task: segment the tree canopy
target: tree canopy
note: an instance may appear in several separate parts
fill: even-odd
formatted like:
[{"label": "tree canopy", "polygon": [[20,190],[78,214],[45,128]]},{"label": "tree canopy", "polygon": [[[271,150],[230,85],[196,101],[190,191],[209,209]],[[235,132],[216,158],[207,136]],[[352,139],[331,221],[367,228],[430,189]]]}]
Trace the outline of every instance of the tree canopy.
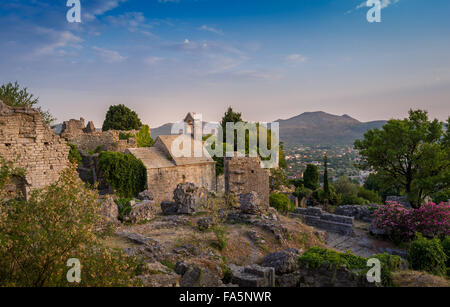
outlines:
[{"label": "tree canopy", "polygon": [[140,129],[143,125],[136,112],[130,109],[121,103],[120,105],[110,106],[105,119],[102,129],[103,131],[114,130],[121,130],[123,131],[136,130]]},{"label": "tree canopy", "polygon": [[316,190],[319,186],[319,173],[318,168],[317,166],[312,164],[308,164],[304,174],[304,186],[309,189]]},{"label": "tree canopy", "polygon": [[450,183],[450,140],[448,128],[444,130],[444,125],[437,120],[429,121],[427,111],[417,110],[410,110],[409,117],[402,120],[390,120],[380,129],[369,130],[362,140],[355,141],[355,147],[362,157],[359,167],[363,169],[375,171],[386,182],[393,182],[400,185],[415,208],[423,202],[424,198],[449,187]]},{"label": "tree canopy", "polygon": [[17,81],[14,84],[10,82],[7,84],[3,84],[0,88],[0,99],[7,105],[14,107],[29,107],[37,109],[41,114],[43,116],[44,122],[50,125],[55,119],[48,111],[44,111],[37,105],[39,102],[39,98],[35,97],[33,94],[29,93],[27,88],[21,88]]}]

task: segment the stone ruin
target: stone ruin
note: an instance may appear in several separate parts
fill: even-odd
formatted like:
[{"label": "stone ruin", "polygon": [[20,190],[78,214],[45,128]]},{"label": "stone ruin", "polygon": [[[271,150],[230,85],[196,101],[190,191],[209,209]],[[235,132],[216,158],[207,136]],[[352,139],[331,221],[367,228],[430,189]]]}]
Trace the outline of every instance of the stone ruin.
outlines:
[{"label": "stone ruin", "polygon": [[247,194],[255,192],[259,200],[263,210],[267,210],[269,207],[269,196],[270,192],[269,181],[269,174],[267,170],[261,167],[261,161],[259,157],[239,157],[236,155],[233,157],[229,157],[225,158],[225,192],[235,196],[238,200],[242,194]]},{"label": "stone ruin", "polygon": [[100,131],[96,129],[93,122],[91,120],[86,127],[85,124],[85,120],[82,118],[79,120],[72,119],[63,123],[60,136],[68,142],[77,146],[78,150],[85,156],[91,151],[95,151],[100,146],[103,150],[108,151],[123,152],[127,149],[137,147],[137,143],[135,137],[131,137],[127,140],[120,140],[120,132],[129,133],[133,135],[138,131],[120,131],[114,130],[104,131]]},{"label": "stone ruin", "polygon": [[346,216],[332,214],[324,212],[321,208],[307,207],[309,208],[297,208],[291,215],[295,217],[301,217],[307,225],[348,236],[353,236],[354,234],[353,223],[354,225],[354,218]]},{"label": "stone ruin", "polygon": [[192,183],[184,183],[178,185],[173,194],[174,201],[163,201],[161,204],[161,208],[164,215],[189,214],[194,214],[198,209],[199,204],[206,196],[204,189],[198,188]]},{"label": "stone ruin", "polygon": [[0,156],[9,161],[16,161],[15,166],[24,169],[26,172],[25,179],[16,181],[16,187],[26,198],[31,190],[44,187],[53,183],[58,180],[61,171],[67,167],[69,163],[68,156],[70,150],[65,141],[53,132],[50,128],[44,121],[39,111],[35,109],[26,107],[9,107],[0,100]]}]

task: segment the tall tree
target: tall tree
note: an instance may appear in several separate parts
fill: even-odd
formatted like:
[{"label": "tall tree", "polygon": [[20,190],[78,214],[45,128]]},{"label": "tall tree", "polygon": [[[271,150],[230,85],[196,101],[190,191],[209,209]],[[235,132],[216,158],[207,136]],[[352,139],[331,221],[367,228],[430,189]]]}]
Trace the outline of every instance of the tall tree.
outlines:
[{"label": "tall tree", "polygon": [[319,186],[319,173],[318,168],[317,166],[312,164],[308,164],[304,174],[304,186],[307,188],[314,190],[318,188]]},{"label": "tall tree", "polygon": [[124,105],[120,104],[121,105],[111,106],[108,111],[102,128],[103,131],[114,130],[122,130],[126,131],[133,130],[137,130],[142,127],[142,123],[138,116],[136,112],[133,111]]},{"label": "tall tree", "polygon": [[12,83],[5,84],[0,87],[0,99],[7,105],[14,107],[29,107],[37,109],[41,114],[44,120],[49,126],[55,119],[48,111],[44,111],[37,105],[39,102],[39,98],[33,96],[33,94],[29,93],[27,88],[21,88],[17,81],[14,84]]},{"label": "tall tree", "polygon": [[327,154],[325,154],[324,157],[324,183],[323,181],[324,197],[326,199],[328,199],[330,195],[329,183],[328,180],[328,161]]},{"label": "tall tree", "polygon": [[410,110],[409,117],[402,120],[391,120],[380,129],[369,130],[362,140],[355,141],[355,148],[359,150],[362,159],[359,165],[360,168],[374,171],[388,182],[394,182],[401,185],[414,207],[418,207],[426,196],[431,196],[434,192],[450,187],[450,145],[448,139],[449,131],[444,131],[443,124],[437,120],[429,121],[427,111],[417,110]]}]

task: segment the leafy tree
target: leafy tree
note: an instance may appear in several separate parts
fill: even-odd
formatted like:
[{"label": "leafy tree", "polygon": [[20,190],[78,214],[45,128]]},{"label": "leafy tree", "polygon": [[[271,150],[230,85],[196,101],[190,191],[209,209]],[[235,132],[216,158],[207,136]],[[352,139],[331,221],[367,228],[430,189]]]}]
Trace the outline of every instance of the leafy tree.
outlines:
[{"label": "leafy tree", "polygon": [[29,93],[27,88],[21,88],[17,81],[13,84],[14,83],[3,84],[0,88],[0,99],[7,105],[14,107],[27,107],[36,108],[41,114],[45,123],[49,125],[56,119],[47,111],[43,111],[40,107],[36,106],[39,102],[39,98],[35,98],[33,94]]},{"label": "leafy tree", "polygon": [[286,174],[284,170],[280,168],[276,168],[278,169],[272,169],[270,170],[271,174],[270,175],[270,187],[271,191],[275,191],[280,190],[282,186],[287,186],[288,184],[288,179]]},{"label": "leafy tree", "polygon": [[287,195],[279,193],[274,193],[270,195],[270,206],[276,209],[281,212],[286,213],[291,212],[295,210],[295,204],[292,203]]},{"label": "leafy tree", "polygon": [[[0,205],[0,278],[3,286],[29,287],[106,286],[132,286],[137,284],[136,279],[140,265],[135,259],[126,257],[121,251],[109,250],[102,245],[100,240],[101,234],[96,232],[96,227],[101,220],[96,192],[86,188],[83,182],[79,178],[74,166],[65,170],[58,181],[46,188],[33,191],[28,201],[18,200],[10,201],[5,205]],[[81,264],[81,282],[77,284],[69,284],[66,277],[68,270],[67,261],[72,258],[78,258]]]},{"label": "leafy tree", "polygon": [[150,129],[148,125],[144,125],[140,130],[135,136],[136,137],[137,145],[140,148],[145,147],[149,147],[153,146],[154,142],[154,141],[151,137],[150,133]]},{"label": "leafy tree", "polygon": [[319,173],[318,168],[317,166],[312,164],[308,164],[304,174],[304,186],[309,189],[316,190],[319,186]]},{"label": "leafy tree", "polygon": [[328,159],[326,154],[324,157],[324,182],[323,186],[324,192],[324,198],[327,199],[329,198],[330,192],[328,178]]},{"label": "leafy tree", "polygon": [[142,127],[142,123],[137,114],[137,113],[131,110],[123,104],[119,104],[121,105],[111,106],[108,111],[102,128],[103,131],[114,130],[124,130],[122,131],[137,130]]},{"label": "leafy tree", "polygon": [[419,207],[425,197],[450,186],[450,152],[449,131],[444,132],[443,125],[437,120],[429,121],[427,111],[417,110],[411,110],[408,118],[401,120],[391,120],[381,129],[374,129],[367,132],[362,140],[355,141],[355,148],[359,150],[362,160],[358,167],[373,170],[389,182],[395,182],[401,185],[414,207]]},{"label": "leafy tree", "polygon": [[67,145],[70,147],[69,155],[68,158],[71,163],[80,164],[82,161],[82,157],[76,145],[68,143]]},{"label": "leafy tree", "polygon": [[[233,111],[232,107],[230,106],[227,110],[223,117],[221,122],[221,126],[223,131],[223,140],[225,144],[227,142],[226,137],[226,124],[229,123],[236,123],[243,122],[242,117],[242,113],[238,113]],[[236,144],[237,133],[235,131],[235,137],[234,139]]]},{"label": "leafy tree", "polygon": [[377,193],[382,197],[382,201],[385,201],[388,196],[398,195],[402,195],[402,187],[396,182],[389,181],[388,178],[383,178],[381,174],[373,173],[368,176],[368,177],[364,185],[365,189],[373,191]]}]

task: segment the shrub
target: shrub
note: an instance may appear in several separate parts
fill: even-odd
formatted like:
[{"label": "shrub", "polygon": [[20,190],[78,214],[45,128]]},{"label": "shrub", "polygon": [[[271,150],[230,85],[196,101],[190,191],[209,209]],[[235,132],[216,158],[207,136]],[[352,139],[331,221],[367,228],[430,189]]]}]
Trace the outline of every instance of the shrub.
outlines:
[{"label": "shrub", "polygon": [[376,228],[384,230],[395,242],[405,241],[409,241],[413,239],[416,231],[430,237],[450,235],[450,205],[445,203],[437,205],[433,203],[424,204],[418,209],[407,209],[395,202],[393,202],[376,210],[373,215],[373,223]]},{"label": "shrub", "polygon": [[80,164],[82,161],[82,157],[76,146],[76,145],[67,143],[69,144],[67,144],[70,148],[69,154],[68,158],[71,163]]},{"label": "shrub", "polygon": [[218,225],[214,225],[212,229],[216,237],[217,241],[212,243],[212,246],[216,248],[220,251],[222,251],[226,248],[227,244],[226,232],[226,228]]},{"label": "shrub", "polygon": [[145,190],[146,186],[146,169],[142,161],[130,154],[126,154],[114,152],[101,152],[99,158],[99,166],[102,176],[108,184],[112,186],[115,191],[120,197],[129,198],[137,197],[139,193]]},{"label": "shrub", "polygon": [[411,244],[410,248],[408,252],[407,259],[409,263],[411,269],[421,271],[425,271],[435,275],[442,276],[446,276],[446,265],[447,257],[445,253],[441,244],[440,240],[436,238],[432,239],[427,239],[423,237],[418,233],[415,240]]},{"label": "shrub", "polygon": [[366,200],[371,203],[380,204],[382,203],[382,199],[380,195],[377,192],[365,189],[364,187],[360,187],[358,191],[357,196],[361,198]]},{"label": "shrub", "polygon": [[301,201],[303,198],[308,197],[312,195],[312,191],[309,189],[303,186],[296,188],[295,192],[293,194]]},{"label": "shrub", "polygon": [[444,240],[443,240],[441,244],[443,248],[443,250],[447,257],[447,260],[446,265],[448,269],[448,274],[450,274],[450,269],[449,271],[450,265],[450,236],[446,236]]},{"label": "shrub", "polygon": [[150,129],[148,125],[144,125],[140,130],[135,136],[136,137],[137,145],[140,148],[145,147],[149,147],[153,146],[154,141],[151,137],[150,133]]},{"label": "shrub", "polygon": [[358,195],[352,194],[343,194],[342,197],[341,205],[366,205],[370,202],[365,199],[357,196]]},{"label": "shrub", "polygon": [[122,140],[128,140],[133,137],[133,134],[128,132],[120,132],[119,135],[119,139]]},{"label": "shrub", "polygon": [[[56,183],[45,188],[33,191],[28,200],[16,201],[11,202],[1,208],[0,215],[0,279],[3,286],[29,287],[88,286],[128,286],[135,285],[138,266],[134,259],[126,257],[121,251],[113,251],[103,247],[95,230],[101,220],[96,191],[89,190],[79,178],[74,166],[63,172],[60,178]],[[65,265],[70,258],[79,258],[81,266],[81,284],[69,284],[66,277],[69,268]]]},{"label": "shrub", "polygon": [[[360,257],[349,252],[343,253],[319,247],[312,247],[299,258],[299,262],[305,265],[309,268],[320,268],[324,263],[330,266],[330,269],[336,269],[344,265],[349,270],[361,276],[365,276],[369,268],[367,265],[369,258]],[[390,255],[386,253],[372,256],[372,258],[376,258],[380,260],[381,264],[381,284],[384,286],[393,286],[394,284],[392,278],[392,272],[400,269],[401,257]]]},{"label": "shrub", "polygon": [[132,207],[130,204],[131,199],[129,198],[119,198],[121,199],[116,199],[115,202],[118,207],[119,214],[118,219],[123,222],[125,217],[132,211]]},{"label": "shrub", "polygon": [[295,209],[295,204],[294,204],[290,201],[288,196],[284,194],[274,193],[270,195],[270,206],[276,209],[281,212],[285,212],[285,213],[294,211]]}]

